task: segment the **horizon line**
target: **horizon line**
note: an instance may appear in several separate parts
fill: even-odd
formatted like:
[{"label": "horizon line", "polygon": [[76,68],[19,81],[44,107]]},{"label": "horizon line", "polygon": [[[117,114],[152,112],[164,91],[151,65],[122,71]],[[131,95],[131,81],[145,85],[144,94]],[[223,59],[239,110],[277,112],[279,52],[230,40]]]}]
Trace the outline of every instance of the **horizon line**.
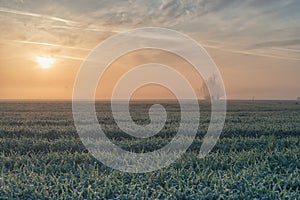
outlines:
[{"label": "horizon line", "polygon": [[[41,102],[50,101],[70,101],[68,102],[77,101],[87,101],[104,102],[108,102],[113,100],[109,99],[75,99],[77,100],[71,99],[23,99],[17,98],[19,99],[0,98],[0,102],[11,101],[37,101]],[[226,99],[220,99],[218,100],[235,101],[298,101],[300,100],[296,98],[294,99],[265,99],[263,98],[259,99],[254,99],[248,98],[250,99],[238,98],[228,98]],[[139,102],[146,101],[178,101],[178,99],[173,99],[175,98],[171,99],[133,99],[129,101],[141,101]],[[127,99],[116,99],[112,101],[127,101]],[[210,101],[210,99],[206,100],[207,99],[196,99],[199,101]],[[180,99],[183,100],[187,101],[190,100],[194,100],[192,99]]]}]

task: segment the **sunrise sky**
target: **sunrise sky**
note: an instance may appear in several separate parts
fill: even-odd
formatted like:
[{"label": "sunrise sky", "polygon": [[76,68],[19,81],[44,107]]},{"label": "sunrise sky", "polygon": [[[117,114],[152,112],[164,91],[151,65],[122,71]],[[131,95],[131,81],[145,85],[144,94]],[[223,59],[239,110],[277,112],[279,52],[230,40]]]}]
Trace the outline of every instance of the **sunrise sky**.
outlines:
[{"label": "sunrise sky", "polygon": [[[50,1],[32,0],[0,0],[0,99],[71,99],[74,82],[80,66],[88,54],[95,46],[108,37],[114,34],[134,28],[154,26],[173,29],[187,34],[205,47],[219,68],[224,81],[228,99],[233,99],[267,99],[296,99],[300,94],[300,0],[246,0],[242,1],[232,0],[158,0],[154,1],[146,0],[54,0]],[[194,75],[188,64],[161,52],[144,52],[129,55],[115,62],[112,67],[111,72],[102,83],[97,98],[107,98],[115,80],[125,69],[144,62],[159,60],[180,69],[191,81],[200,99],[202,94],[200,90],[202,83],[200,79]],[[137,98],[172,98],[171,93],[162,89],[158,90],[154,87],[144,88],[145,92],[137,92]]]}]

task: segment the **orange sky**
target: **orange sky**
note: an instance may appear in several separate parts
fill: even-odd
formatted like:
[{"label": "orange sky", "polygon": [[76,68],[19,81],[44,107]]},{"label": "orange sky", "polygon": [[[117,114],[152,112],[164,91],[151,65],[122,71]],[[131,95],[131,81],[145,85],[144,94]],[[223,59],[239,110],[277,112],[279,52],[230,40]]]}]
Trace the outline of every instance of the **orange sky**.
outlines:
[{"label": "orange sky", "polygon": [[[300,7],[299,1],[292,1],[288,4],[277,0],[271,5],[266,5],[259,1],[255,3],[245,3],[231,4],[230,0],[227,5],[207,3],[206,8],[199,6],[201,1],[196,5],[189,1],[162,1],[158,3],[139,3],[116,1],[114,3],[105,1],[90,1],[84,4],[80,1],[64,2],[54,1],[48,2],[43,5],[30,1],[5,1],[0,2],[0,77],[0,99],[71,99],[74,82],[80,66],[90,51],[99,43],[108,37],[118,32],[144,26],[155,26],[171,28],[182,32],[190,36],[204,46],[218,66],[224,81],[228,99],[252,99],[253,95],[257,99],[296,99],[300,94],[300,29],[299,22],[300,16],[296,9]],[[100,99],[108,99],[115,82],[125,71],[139,64],[150,62],[160,62],[176,68],[189,79],[199,98],[203,98],[202,87],[202,80],[185,61],[173,55],[160,52],[140,51],[128,55],[115,62],[100,82],[96,97]],[[174,98],[170,92],[156,86],[148,86],[137,91],[134,98]],[[40,68],[36,56],[52,56],[55,62],[49,69]],[[135,8],[136,13],[132,13],[128,4]],[[250,17],[261,16],[256,19]]]}]

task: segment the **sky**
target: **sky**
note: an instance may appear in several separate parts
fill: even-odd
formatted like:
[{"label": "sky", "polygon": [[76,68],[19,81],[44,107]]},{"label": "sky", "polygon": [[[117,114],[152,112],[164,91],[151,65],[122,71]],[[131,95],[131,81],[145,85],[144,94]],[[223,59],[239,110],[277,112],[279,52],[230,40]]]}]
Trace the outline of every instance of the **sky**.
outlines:
[{"label": "sky", "polygon": [[[150,27],[162,27],[179,31],[193,38],[206,49],[218,67],[223,78],[228,99],[291,99],[295,99],[300,96],[300,0],[246,0],[242,1],[234,0],[151,0],[54,0],[50,1],[38,0],[0,0],[0,99],[71,99],[74,84],[79,68],[89,53],[94,48],[102,41],[115,34],[135,28]],[[188,64],[163,52],[146,51],[132,53],[125,58],[121,58],[112,64],[111,72],[99,85],[96,97],[100,99],[109,98],[110,92],[114,83],[122,73],[135,65],[150,61],[158,60],[167,64],[173,65],[189,78],[199,98],[203,97],[201,90],[203,83]],[[155,86],[146,86],[135,93],[136,98],[174,98],[173,94],[166,89]],[[44,70],[36,57],[52,57],[54,62],[50,68]]]}]

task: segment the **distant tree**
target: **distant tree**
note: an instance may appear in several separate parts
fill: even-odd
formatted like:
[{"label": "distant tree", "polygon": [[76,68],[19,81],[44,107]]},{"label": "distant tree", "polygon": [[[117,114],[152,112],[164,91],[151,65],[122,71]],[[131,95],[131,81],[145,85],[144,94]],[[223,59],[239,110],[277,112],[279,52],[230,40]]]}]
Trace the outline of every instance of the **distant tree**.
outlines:
[{"label": "distant tree", "polygon": [[[219,100],[221,98],[221,94],[219,86],[222,83],[219,83],[218,84],[216,75],[213,75],[205,81],[202,82],[202,86],[201,88],[203,96],[205,100]],[[211,95],[209,91],[208,88],[209,86],[212,90],[212,94]]]}]

